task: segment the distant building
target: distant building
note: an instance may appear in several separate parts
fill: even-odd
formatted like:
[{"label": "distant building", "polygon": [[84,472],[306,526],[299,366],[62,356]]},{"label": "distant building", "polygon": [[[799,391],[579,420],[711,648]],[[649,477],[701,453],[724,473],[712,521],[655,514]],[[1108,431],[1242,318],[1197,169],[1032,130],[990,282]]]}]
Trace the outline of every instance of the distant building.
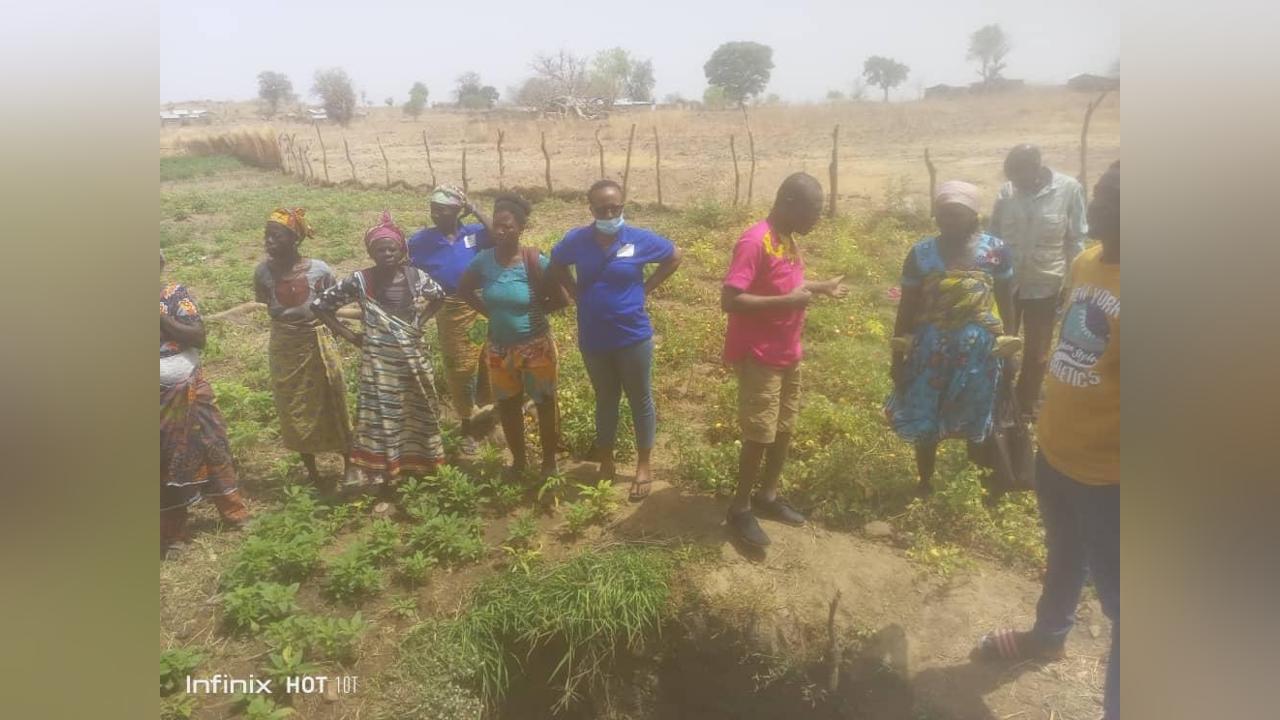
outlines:
[{"label": "distant building", "polygon": [[996,78],[988,82],[974,82],[969,85],[969,91],[975,93],[1004,92],[1022,89],[1025,85],[1025,81],[1021,79]]},{"label": "distant building", "polygon": [[924,94],[924,98],[930,98],[949,97],[966,94],[970,91],[964,87],[945,85],[947,84],[938,84],[925,89]]},{"label": "distant building", "polygon": [[201,108],[193,109],[174,109],[167,111],[161,111],[160,115],[161,125],[179,125],[184,126],[192,124],[211,124],[212,116],[208,110]]},{"label": "distant building", "polygon": [[1073,90],[1085,92],[1100,92],[1108,90],[1118,90],[1120,83],[1119,78],[1114,78],[1085,73],[1074,76],[1067,81],[1066,86]]}]

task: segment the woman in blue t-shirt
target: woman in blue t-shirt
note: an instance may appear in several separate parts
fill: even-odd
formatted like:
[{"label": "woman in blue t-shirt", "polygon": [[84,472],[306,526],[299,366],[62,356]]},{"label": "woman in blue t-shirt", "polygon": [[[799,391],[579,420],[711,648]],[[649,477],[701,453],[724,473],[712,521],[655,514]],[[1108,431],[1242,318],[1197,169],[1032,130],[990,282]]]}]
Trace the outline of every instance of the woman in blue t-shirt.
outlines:
[{"label": "woman in blue t-shirt", "polygon": [[[472,426],[475,409],[489,395],[487,375],[480,360],[481,351],[479,339],[473,337],[473,329],[480,317],[471,307],[457,296],[457,285],[465,269],[482,249],[492,247],[487,220],[481,211],[471,204],[461,189],[445,184],[435,188],[430,197],[430,216],[434,226],[421,229],[408,239],[408,253],[411,264],[427,273],[446,293],[445,304],[436,319],[446,379],[453,407],[461,426],[461,454],[472,457],[478,450]],[[472,215],[478,222],[463,225],[462,218]]]},{"label": "woman in blue t-shirt", "polygon": [[[645,308],[645,297],[673,274],[680,263],[681,251],[669,240],[643,228],[624,224],[622,188],[612,180],[599,180],[588,190],[588,201],[595,223],[569,231],[552,251],[550,270],[553,280],[563,285],[578,304],[579,345],[596,397],[596,449],[603,477],[615,476],[614,452],[621,395],[625,390],[632,413],[638,458],[630,499],[637,502],[648,496],[651,479],[651,455],[656,433],[656,415],[651,386],[653,329]],[[659,265],[646,280],[643,269],[649,264]],[[568,267],[575,266],[576,281],[569,276]]]},{"label": "woman in blue t-shirt", "polygon": [[531,263],[539,264],[533,272],[540,278],[549,260],[534,248],[521,247],[520,240],[531,209],[527,201],[511,193],[501,193],[495,200],[491,227],[494,247],[480,251],[459,280],[458,296],[488,319],[488,339],[484,352],[484,361],[498,406],[504,434],[512,456],[512,473],[520,476],[526,469],[523,411],[524,395],[528,395],[536,404],[542,453],[541,473],[544,477],[557,474],[556,452],[558,445],[556,394],[557,364],[556,349],[545,314],[542,310],[530,276]]}]

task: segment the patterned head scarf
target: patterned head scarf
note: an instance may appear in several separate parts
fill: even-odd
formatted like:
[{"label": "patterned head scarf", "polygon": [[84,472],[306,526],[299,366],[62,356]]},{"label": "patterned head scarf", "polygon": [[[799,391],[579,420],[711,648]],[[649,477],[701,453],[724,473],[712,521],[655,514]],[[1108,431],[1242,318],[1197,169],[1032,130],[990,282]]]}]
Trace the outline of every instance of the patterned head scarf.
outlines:
[{"label": "patterned head scarf", "polygon": [[430,197],[430,203],[454,207],[462,207],[466,202],[466,195],[462,190],[451,184],[441,184],[435,188]]},{"label": "patterned head scarf", "polygon": [[945,204],[957,204],[969,208],[976,214],[981,214],[978,187],[966,182],[953,180],[944,182],[938,186],[934,200],[935,207]]},{"label": "patterned head scarf", "polygon": [[269,215],[268,222],[273,222],[288,228],[295,233],[299,242],[306,238],[314,235],[314,231],[306,220],[304,208],[277,208]]},{"label": "patterned head scarf", "polygon": [[389,238],[397,242],[402,252],[407,252],[407,246],[404,233],[394,222],[389,211],[383,210],[379,224],[369,229],[366,233],[364,239],[367,251],[375,240],[383,238]]}]

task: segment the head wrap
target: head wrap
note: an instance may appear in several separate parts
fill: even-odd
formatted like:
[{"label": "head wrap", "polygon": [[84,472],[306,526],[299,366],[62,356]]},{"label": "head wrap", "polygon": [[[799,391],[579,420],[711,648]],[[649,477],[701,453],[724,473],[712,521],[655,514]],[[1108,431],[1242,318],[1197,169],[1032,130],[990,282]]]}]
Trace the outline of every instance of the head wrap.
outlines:
[{"label": "head wrap", "polygon": [[404,233],[393,221],[389,211],[383,210],[379,224],[371,228],[366,232],[364,240],[367,250],[376,239],[389,238],[396,241],[402,251],[407,251],[407,247]]},{"label": "head wrap", "polygon": [[300,241],[313,235],[314,231],[306,220],[304,208],[277,208],[269,215],[268,222],[274,222],[292,230]]},{"label": "head wrap", "polygon": [[945,204],[957,204],[971,209],[976,215],[981,213],[978,187],[966,182],[953,180],[944,182],[938,186],[934,200],[935,207]]},{"label": "head wrap", "polygon": [[430,197],[430,203],[455,207],[461,207],[465,204],[467,199],[465,193],[460,189],[453,185],[447,184],[441,184],[435,188]]}]

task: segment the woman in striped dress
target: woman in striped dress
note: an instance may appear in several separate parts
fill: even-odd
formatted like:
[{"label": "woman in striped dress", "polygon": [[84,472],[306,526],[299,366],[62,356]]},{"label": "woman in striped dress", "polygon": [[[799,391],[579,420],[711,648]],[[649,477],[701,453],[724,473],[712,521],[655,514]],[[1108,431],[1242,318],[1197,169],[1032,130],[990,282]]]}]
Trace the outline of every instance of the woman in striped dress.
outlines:
[{"label": "woman in striped dress", "polygon": [[[320,294],[311,304],[316,316],[342,338],[362,349],[355,428],[350,461],[372,479],[393,483],[402,475],[427,476],[445,461],[429,349],[424,342],[422,326],[442,305],[444,292],[425,272],[405,263],[407,250],[404,233],[394,224],[389,213],[384,211],[380,223],[365,234],[365,245],[374,266],[360,270]],[[362,310],[364,333],[357,333],[336,319],[337,309],[355,301]]]}]

